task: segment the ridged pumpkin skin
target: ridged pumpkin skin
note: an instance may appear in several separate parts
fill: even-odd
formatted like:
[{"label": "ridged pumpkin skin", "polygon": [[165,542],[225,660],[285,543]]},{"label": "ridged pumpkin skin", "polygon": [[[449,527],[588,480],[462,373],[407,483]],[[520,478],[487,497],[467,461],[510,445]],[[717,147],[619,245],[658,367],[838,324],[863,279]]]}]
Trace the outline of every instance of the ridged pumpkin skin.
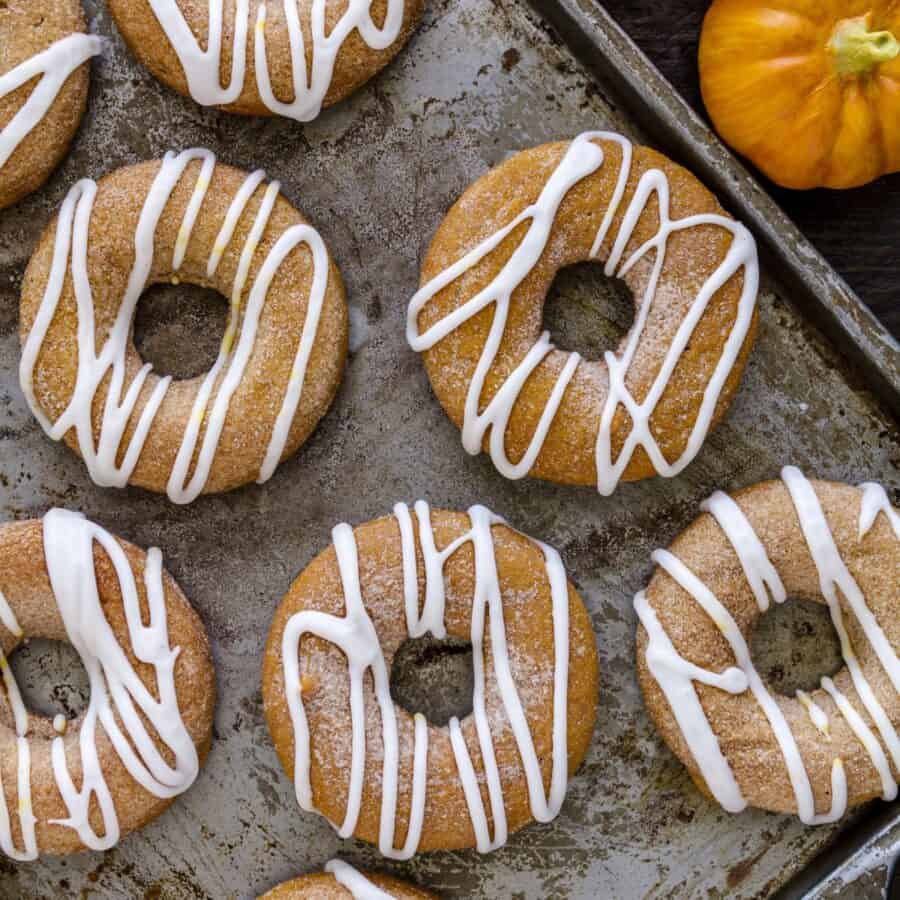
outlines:
[{"label": "ridged pumpkin skin", "polygon": [[723,139],[778,184],[792,188],[851,188],[900,169],[900,5],[899,0],[715,0],[706,15],[701,38],[699,60],[702,93],[709,115]]}]

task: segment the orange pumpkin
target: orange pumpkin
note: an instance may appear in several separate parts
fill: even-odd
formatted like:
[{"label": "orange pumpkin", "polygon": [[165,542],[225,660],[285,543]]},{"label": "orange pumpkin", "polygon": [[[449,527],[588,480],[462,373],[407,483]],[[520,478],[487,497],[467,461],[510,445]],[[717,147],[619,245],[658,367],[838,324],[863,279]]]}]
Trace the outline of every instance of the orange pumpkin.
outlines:
[{"label": "orange pumpkin", "polygon": [[723,139],[777,183],[790,188],[851,188],[900,169],[900,0],[714,0],[704,20],[699,57],[702,93],[709,115]]}]

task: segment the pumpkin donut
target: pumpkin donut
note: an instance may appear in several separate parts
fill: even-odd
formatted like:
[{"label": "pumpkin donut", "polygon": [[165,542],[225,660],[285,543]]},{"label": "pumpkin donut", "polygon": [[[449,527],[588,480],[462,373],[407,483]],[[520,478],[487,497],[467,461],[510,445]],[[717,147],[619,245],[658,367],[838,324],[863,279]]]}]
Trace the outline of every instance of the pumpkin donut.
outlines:
[{"label": "pumpkin donut", "polygon": [[[590,620],[555,551],[516,532],[482,506],[467,513],[433,511],[421,500],[413,512],[398,503],[393,515],[352,529],[344,524],[333,529],[334,544],[315,559],[294,583],[275,614],[266,649],[263,673],[264,712],[281,762],[295,784],[299,805],[328,817],[342,837],[353,836],[377,845],[384,856],[405,859],[420,851],[476,847],[481,852],[493,851],[533,818],[545,822],[558,815],[569,778],[584,757],[590,742],[597,706],[597,658]],[[394,657],[403,642],[428,633],[472,642],[475,678],[472,714],[440,728],[394,704],[388,683]]]},{"label": "pumpkin donut", "polygon": [[[837,821],[849,809],[875,797],[895,798],[900,770],[900,663],[896,654],[900,645],[900,518],[881,487],[870,483],[857,488],[837,483],[807,480],[796,468],[787,467],[780,481],[759,484],[730,497],[718,491],[702,506],[706,511],[668,549],[653,554],[657,569],[646,591],[638,594],[634,602],[640,621],[637,642],[638,675],[647,708],[666,743],[686,766],[700,789],[733,813],[750,806],[797,815],[806,825]],[[752,631],[772,600],[783,603],[790,596],[825,602],[840,641],[845,665],[835,676],[822,678],[820,689],[790,697],[772,692],[755,668],[749,650]]]},{"label": "pumpkin donut", "polygon": [[126,42],[140,61],[162,82],[203,105],[249,115],[280,115],[302,122],[315,119],[322,109],[346,97],[379,72],[405,45],[422,12],[423,0],[239,0],[236,4],[210,3],[206,0],[110,0],[108,5]]},{"label": "pumpkin donut", "polygon": [[436,900],[436,895],[419,889],[389,876],[362,872],[339,860],[333,860],[326,865],[326,871],[300,877],[277,886],[257,900],[391,900]]},{"label": "pumpkin donut", "polygon": [[[422,271],[422,286],[408,308],[408,339],[413,349],[422,353],[432,388],[451,419],[462,429],[463,445],[471,455],[487,449],[496,468],[509,479],[531,476],[568,484],[595,484],[603,495],[611,493],[619,482],[680,473],[697,454],[710,428],[720,419],[736,391],[755,334],[758,266],[754,240],[746,228],[726,215],[712,195],[689,173],[657,153],[613,133],[590,132],[570,142],[548,144],[516,154],[473,184],[448,213],[431,244]],[[637,298],[635,323],[616,351],[595,362],[555,349],[542,325],[542,306],[558,270],[581,261],[603,261],[607,275],[622,278]]]},{"label": "pumpkin donut", "polygon": [[84,114],[89,86],[89,59],[101,51],[100,38],[85,34],[85,19],[78,0],[8,0],[0,5],[0,209],[11,205],[43,184],[65,155]]},{"label": "pumpkin donut", "polygon": [[[278,183],[265,185],[263,171],[249,175],[217,163],[209,150],[192,150],[117,171],[100,182],[80,181],[70,192],[56,221],[46,230],[26,271],[21,298],[20,334],[23,346],[20,381],[31,408],[51,438],[64,440],[82,456],[95,483],[105,486],[135,485],[167,494],[174,503],[188,503],[202,493],[223,492],[252,481],[267,481],[279,463],[302,445],[330,405],[339,383],[347,350],[347,313],[342,280],[318,232],[278,192]],[[142,361],[131,339],[132,320],[141,294],[150,284],[178,280],[213,288],[231,300],[230,318],[217,360],[205,376],[177,381],[157,376]]]},{"label": "pumpkin donut", "polygon": [[[18,861],[35,860],[39,854],[59,855],[111,848],[124,836],[159,816],[174,798],[191,787],[210,747],[215,697],[215,677],[204,627],[171,577],[163,569],[159,550],[141,551],[70,511],[52,510],[43,520],[0,525],[0,850]],[[53,719],[27,711],[6,658],[30,637],[69,642],[78,653],[91,682],[88,707],[72,722],[60,714]]]}]

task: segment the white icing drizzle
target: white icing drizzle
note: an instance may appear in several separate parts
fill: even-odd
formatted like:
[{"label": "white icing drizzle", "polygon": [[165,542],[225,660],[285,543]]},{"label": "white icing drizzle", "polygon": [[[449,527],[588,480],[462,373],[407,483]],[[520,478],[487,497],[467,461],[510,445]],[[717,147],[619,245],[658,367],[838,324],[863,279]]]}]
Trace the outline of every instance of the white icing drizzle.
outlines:
[{"label": "white icing drizzle", "polygon": [[[172,379],[161,378],[141,412],[120,464],[121,445],[152,367],[147,363],[125,387],[126,358],[134,313],[152,268],[156,230],[170,197],[192,160],[201,161],[201,168],[177,238],[172,264],[174,272],[179,270],[214,171],[216,156],[206,149],[194,149],[166,155],[146,199],[135,233],[135,262],[114,324],[100,352],[96,352],[93,297],[87,273],[87,250],[91,216],[98,185],[90,180],[81,180],[70,191],[59,214],[52,265],[42,303],[24,347],[19,378],[30,407],[49,436],[58,441],[75,428],[80,450],[95,484],[108,487],[124,487],[130,479]],[[232,398],[239,386],[254,348],[259,321],[273,279],[288,255],[303,243],[309,248],[314,266],[307,312],[291,375],[258,477],[259,484],[270,479],[284,451],[299,402],[325,298],[328,275],[328,253],[318,232],[309,225],[296,225],[284,231],[264,261],[242,305],[252,260],[269,220],[279,189],[277,181],[268,187],[242,251],[232,291],[230,317],[217,360],[201,385],[166,488],[170,500],[181,505],[192,502],[205,489]],[[78,369],[76,387],[65,410],[53,424],[39,407],[34,394],[34,368],[62,295],[70,253],[72,278],[78,310]],[[238,223],[265,174],[259,170],[250,175],[232,201],[208,262],[207,276],[212,279]],[[99,438],[94,442],[92,415],[95,394],[108,377],[108,386]],[[196,452],[197,462],[191,479],[187,475]],[[197,452],[199,435],[205,421],[206,429]]]},{"label": "white icing drizzle", "polygon": [[0,671],[7,701],[12,711],[16,736],[17,758],[17,812],[24,846],[21,851],[14,846],[10,817],[5,798],[5,789],[0,777],[0,850],[15,861],[30,861],[36,859],[38,855],[36,836],[36,819],[33,813],[30,775],[31,765],[30,746],[27,739],[28,715],[12,670],[4,653],[0,650]]},{"label": "white icing drizzle", "polygon": [[[900,692],[900,663],[890,643],[867,605],[861,590],[841,557],[813,487],[797,468],[788,465],[782,472],[782,478],[790,493],[806,541],[819,575],[821,593],[826,600],[840,644],[842,655],[858,695],[881,735],[896,767],[900,770],[900,740],[894,727],[864,675],[844,624],[839,594],[843,595],[896,691]],[[891,786],[885,790],[885,799],[893,799],[897,792],[897,785],[891,775]],[[883,776],[883,767],[873,758],[873,763]],[[851,724],[857,735],[859,730]]]},{"label": "white icing drizzle", "polygon": [[41,79],[31,92],[26,101],[0,133],[0,167],[6,164],[21,143],[46,115],[71,74],[80,66],[92,57],[101,54],[103,41],[97,36],[75,33],[62,38],[43,51],[28,59],[0,77],[0,98],[5,97],[37,77]]},{"label": "white icing drizzle", "polygon": [[[431,632],[438,638],[446,636],[443,568],[461,546],[471,542],[475,559],[475,580],[471,624],[475,681],[473,713],[490,801],[495,834],[491,837],[475,771],[457,719],[449,721],[450,736],[479,851],[485,853],[503,845],[508,835],[503,792],[486,708],[484,654],[486,615],[489,622],[495,677],[525,772],[532,815],[538,821],[546,822],[557,816],[565,796],[568,773],[567,726],[569,643],[568,587],[564,568],[557,552],[541,542],[534,541],[543,553],[552,597],[554,648],[553,757],[549,797],[544,792],[543,780],[529,725],[511,670],[491,527],[505,522],[481,505],[469,509],[471,529],[440,551],[436,549],[428,505],[421,500],[414,505],[425,576],[425,600],[420,617],[414,528],[409,510],[403,503],[394,507],[401,537],[406,617],[411,637]],[[366,753],[363,679],[370,670],[381,715],[384,753],[379,849],[387,858],[408,859],[417,851],[424,819],[429,729],[423,715],[415,716],[413,783],[407,836],[403,848],[393,848],[399,768],[399,751],[396,712],[390,693],[389,676],[378,636],[362,600],[356,543],[351,527],[343,523],[334,529],[333,538],[343,585],[346,614],[343,619],[313,610],[296,613],[286,625],[282,641],[286,695],[295,734],[295,783],[298,802],[304,810],[314,811],[310,778],[310,735],[302,698],[299,646],[303,634],[313,634],[338,646],[347,657],[352,725],[352,757],[347,809],[338,833],[344,838],[354,834],[360,810]]]},{"label": "white icing drizzle", "polygon": [[[844,628],[838,625],[841,614],[838,591],[844,596],[895,689],[900,694],[900,661],[883,631],[866,604],[861,590],[844,563],[836,545],[813,487],[797,468],[789,466],[782,471],[782,477],[792,497],[805,538],[819,575],[821,592],[829,604],[842,644],[842,651],[849,664],[856,660]],[[900,768],[900,756],[896,756],[898,763]]]},{"label": "white icing drizzle", "polygon": [[326,863],[325,870],[334,876],[335,880],[349,891],[355,900],[393,900],[393,895],[386,892],[379,888],[364,875],[348,863],[336,859]]},{"label": "white icing drizzle", "polygon": [[806,710],[814,727],[822,734],[830,739],[830,722],[826,712],[818,705],[806,691],[799,689],[795,693],[796,698],[802,703]]},{"label": "white icing drizzle", "polygon": [[697,681],[734,694],[744,693],[748,686],[748,678],[739,668],[732,667],[719,674],[696,666],[677,654],[677,652],[642,590],[635,596],[634,607],[649,637],[645,657],[650,672],[662,690],[709,789],[721,806],[730,812],[741,812],[746,806],[746,802],[701,705],[693,683]]},{"label": "white icing drizzle", "polygon": [[728,538],[741,564],[760,611],[765,612],[769,607],[770,595],[779,605],[787,600],[787,593],[779,575],[771,563],[761,542],[752,526],[736,502],[724,492],[716,491],[711,497],[701,503],[701,509],[711,514]]},{"label": "white icing drizzle", "polygon": [[12,634],[17,638],[22,636],[22,630],[18,623],[15,615],[4,595],[0,590],[0,623]]},{"label": "white icing drizzle", "polygon": [[897,784],[891,772],[890,765],[877,738],[854,708],[846,696],[836,688],[831,678],[826,676],[821,679],[821,686],[832,698],[841,714],[866,750],[874,767],[878,773],[882,783],[882,795],[885,800],[893,800],[897,795]]},{"label": "white icing drizzle", "polygon": [[[149,620],[144,624],[137,585],[127,556],[115,538],[80,515],[62,510],[51,510],[43,521],[44,552],[50,581],[69,641],[78,653],[90,680],[90,700],[81,722],[78,745],[81,759],[82,783],[77,789],[69,772],[63,736],[68,724],[57,716],[51,754],[54,777],[69,814],[67,818],[48,822],[74,829],[85,846],[94,850],[107,850],[119,841],[120,829],[113,798],[102,771],[97,745],[97,725],[103,728],[127,771],[143,788],[158,798],[171,798],[187,790],[195,780],[199,766],[197,751],[180,715],[173,672],[181,649],[169,647],[161,554],[156,548],[148,551],[144,579]],[[25,840],[25,852],[14,849],[4,791],[0,784],[0,848],[13,859],[32,860],[38,856],[31,802],[28,714],[5,658],[2,662],[6,696],[14,715],[18,740],[19,782],[19,817]],[[143,663],[154,668],[156,692],[147,690],[116,638],[102,609],[94,568],[93,543],[101,545],[117,574],[133,654]],[[95,833],[88,819],[94,798],[103,820],[102,834]],[[144,723],[145,719],[174,759],[174,766],[166,763]]]},{"label": "white icing drizzle", "polygon": [[[637,263],[653,252],[652,272],[621,355],[610,351],[603,355],[609,374],[609,391],[602,410],[596,445],[597,487],[602,495],[612,494],[638,446],[642,446],[659,474],[670,478],[683,470],[698,453],[709,429],[723,385],[736,362],[752,322],[759,281],[756,245],[749,231],[741,224],[723,215],[701,214],[675,220],[670,219],[670,187],[665,173],[654,169],[643,173],[623,217],[604,268],[608,276],[624,277]],[[546,331],[481,412],[479,408],[485,382],[501,347],[513,293],[536,265],[545,249],[561,202],[572,187],[601,168],[606,154],[593,140],[613,141],[622,148],[622,161],[612,198],[590,253],[596,258],[621,204],[632,166],[633,145],[620,134],[588,131],[574,139],[535,203],[420,289],[409,304],[406,339],[417,353],[430,349],[486,307],[494,306],[493,322],[466,396],[462,441],[468,454],[480,453],[486,433],[491,430],[489,449],[493,465],[510,480],[527,476],[540,452],[568,385],[582,359],[572,352],[557,380],[528,447],[518,463],[512,463],[506,454],[506,431],[513,409],[528,379],[554,348]],[[629,370],[637,351],[665,263],[668,239],[673,233],[709,224],[730,231],[734,238],[724,259],[700,289],[667,350],[661,369],[640,404],[625,386]],[[666,460],[650,428],[650,420],[691,337],[711,298],[742,269],[743,285],[736,318],[713,373],[705,389],[701,407],[682,455],[672,463]],[[418,326],[419,314],[438,293],[479,263],[523,223],[529,223],[524,238],[492,282],[472,298],[421,333]],[[652,196],[657,197],[660,223],[658,232],[623,262],[623,255]],[[616,461],[612,459],[611,433],[614,416],[620,403],[628,411],[633,427]]]},{"label": "white icing drizzle", "polygon": [[[0,776],[0,850],[16,861],[28,861],[37,858],[36,835],[35,831],[36,821],[32,809],[30,775],[30,748],[26,736],[28,728],[28,714],[6,654],[0,648],[0,676],[13,717],[16,734],[17,756],[17,779],[18,815],[23,838],[24,850],[19,850],[14,846],[9,814],[6,804],[3,784]],[[0,623],[17,639],[23,637],[23,632],[11,607],[0,590]]]},{"label": "white icing drizzle", "polygon": [[[312,0],[310,7],[310,26],[312,34],[312,63],[309,78],[298,0],[282,0],[290,47],[294,99],[287,103],[278,100],[272,88],[266,46],[267,3],[259,4],[255,26],[253,49],[257,88],[264,105],[273,113],[302,122],[311,121],[318,116],[332,81],[337,56],[346,39],[355,31],[372,50],[386,50],[398,38],[403,24],[404,0],[388,0],[385,18],[381,28],[377,27],[372,18],[372,0],[348,0],[347,9],[330,30],[326,31],[327,0]],[[222,86],[220,75],[223,40],[223,5],[221,0],[209,0],[209,26],[204,50],[181,11],[176,0],[149,0],[150,5],[181,63],[192,99],[205,106],[224,106],[237,102],[245,87],[251,14],[249,0],[236,0],[231,72],[228,85]]]},{"label": "white icing drizzle", "polygon": [[[769,722],[783,756],[802,822],[809,824],[831,823],[847,811],[847,779],[842,759],[834,759],[831,776],[832,808],[825,814],[816,814],[814,795],[796,741],[778,702],[772,697],[754,667],[746,641],[730,613],[701,580],[670,552],[658,549],[652,557],[702,608],[726,638],[737,665],[718,674],[691,664],[676,651],[643,592],[635,597],[635,609],[648,635],[646,663],[663,692],[694,759],[711,792],[725,809],[737,813],[747,805],[699,700],[694,682],[704,683],[735,694],[750,690]],[[821,593],[828,604],[847,667],[857,691],[885,743],[896,766],[900,766],[896,732],[864,676],[849,640],[835,588],[842,592],[889,675],[897,674],[897,659],[868,607],[858,586],[843,563],[812,486],[796,468],[786,467],[781,474],[792,498],[802,530],[819,573]],[[734,548],[761,612],[768,608],[770,596],[780,603],[786,599],[785,589],[752,526],[736,502],[719,491],[701,506],[713,515]],[[869,755],[881,780],[884,799],[893,799],[898,791],[890,764],[876,736],[829,677],[821,683]],[[807,711],[815,728],[830,738],[828,714],[806,693],[798,690],[797,697]]]},{"label": "white icing drizzle", "polygon": [[863,493],[859,521],[859,540],[863,539],[871,529],[879,513],[884,513],[887,518],[896,538],[900,541],[900,516],[892,506],[883,485],[875,483],[864,483],[859,486]]}]

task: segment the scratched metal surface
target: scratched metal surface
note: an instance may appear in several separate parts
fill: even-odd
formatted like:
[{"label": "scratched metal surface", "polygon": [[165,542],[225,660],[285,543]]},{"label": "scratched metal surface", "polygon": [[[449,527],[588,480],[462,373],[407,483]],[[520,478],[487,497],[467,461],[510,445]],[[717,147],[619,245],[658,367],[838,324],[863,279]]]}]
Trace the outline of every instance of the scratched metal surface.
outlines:
[{"label": "scratched metal surface", "polygon": [[897,866],[900,855],[900,827],[896,815],[896,806],[881,805],[858,826],[845,829],[827,852],[821,855],[777,894],[776,900],[895,900],[900,893],[900,871]]},{"label": "scratched metal surface", "polygon": [[806,895],[809,900],[895,900],[899,888],[895,871],[900,850],[900,826],[894,823],[853,857],[830,873]]},{"label": "scratched metal surface", "polygon": [[[0,217],[0,518],[37,517],[53,504],[76,508],[141,546],[157,545],[211,632],[220,694],[214,747],[196,786],[157,821],[110,853],[19,866],[0,862],[0,895],[6,898],[58,897],[247,898],[292,875],[318,868],[337,852],[356,863],[381,865],[368,847],[338,840],[324,820],[300,813],[270,743],[262,715],[259,670],[269,617],[294,576],[323,547],[337,521],[360,522],[385,513],[397,499],[427,498],[435,505],[459,508],[481,501],[559,548],[592,613],[602,665],[602,702],[593,747],[554,824],[528,827],[495,855],[432,854],[389,868],[452,898],[764,896],[802,868],[835,832],[833,828],[805,829],[792,819],[754,812],[731,818],[702,798],[656,736],[643,711],[634,675],[632,595],[650,575],[649,552],[668,541],[696,515],[698,503],[715,488],[735,488],[775,475],[786,461],[830,479],[886,481],[897,492],[900,441],[895,423],[770,281],[761,294],[761,333],[738,398],[693,465],[680,478],[622,487],[613,498],[534,482],[506,483],[485,460],[465,457],[457,432],[431,396],[422,366],[403,341],[404,308],[417,283],[419,257],[447,207],[472,180],[514,150],[600,126],[637,135],[626,116],[517,0],[432,0],[425,23],[398,61],[358,95],[304,128],[281,120],[245,120],[203,110],[160,87],[129,58],[98,0],[89,0],[94,29],[112,38],[103,59],[95,67],[89,115],[72,154],[46,189]],[[30,248],[75,179],[194,144],[210,145],[225,161],[247,168],[263,165],[319,227],[342,268],[352,310],[354,351],[335,405],[305,449],[266,485],[199,501],[185,510],[140,491],[112,492],[93,487],[76,457],[45,438],[26,408],[17,383],[17,296]],[[563,280],[549,319],[568,342],[591,347],[599,310],[619,319],[622,303],[601,297],[603,281],[582,273]],[[204,311],[173,318],[171,300],[153,305],[143,343],[174,369],[188,367],[211,321]],[[789,615],[768,627],[783,647],[805,631],[803,617]],[[794,661],[809,677],[816,641]],[[790,664],[784,652],[765,666],[774,676]]]}]

